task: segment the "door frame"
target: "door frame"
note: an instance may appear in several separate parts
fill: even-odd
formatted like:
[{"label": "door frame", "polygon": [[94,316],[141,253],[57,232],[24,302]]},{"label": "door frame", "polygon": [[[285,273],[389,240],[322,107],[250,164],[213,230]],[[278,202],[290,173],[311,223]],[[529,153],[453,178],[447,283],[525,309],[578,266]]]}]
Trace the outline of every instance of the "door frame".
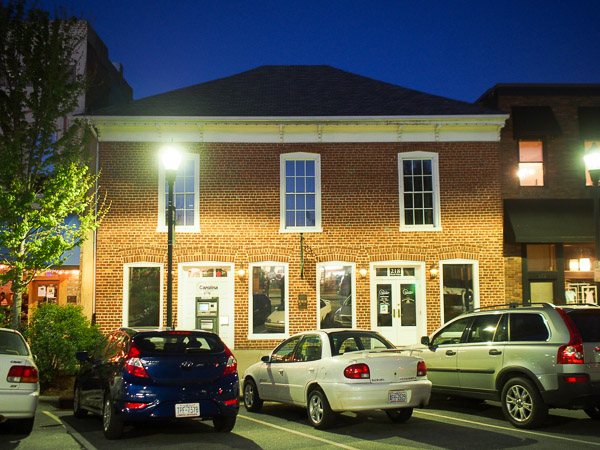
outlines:
[{"label": "door frame", "polygon": [[[389,267],[398,266],[415,268],[415,292],[416,310],[415,343],[420,342],[420,337],[426,334],[427,326],[426,287],[426,263],[422,261],[396,260],[388,260],[386,261],[378,261],[370,263],[370,303],[371,329],[381,332],[377,324],[377,296],[376,287],[378,282],[391,281],[401,281],[400,279],[396,280],[390,276],[380,277],[376,277],[376,268],[384,266]],[[399,329],[400,325],[393,325],[395,340],[391,340],[394,345],[405,345],[411,343],[402,342],[398,342]]]}]

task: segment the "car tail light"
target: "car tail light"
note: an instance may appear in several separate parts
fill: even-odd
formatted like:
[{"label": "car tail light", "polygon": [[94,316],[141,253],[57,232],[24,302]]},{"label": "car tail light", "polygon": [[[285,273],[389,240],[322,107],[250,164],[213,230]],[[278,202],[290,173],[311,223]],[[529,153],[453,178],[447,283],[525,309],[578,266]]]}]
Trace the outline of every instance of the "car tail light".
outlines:
[{"label": "car tail light", "polygon": [[569,343],[560,347],[557,354],[557,364],[584,364],[584,353],[581,335],[580,334],[571,318],[561,309],[557,309],[569,331],[570,336]]},{"label": "car tail light", "polygon": [[7,377],[7,381],[11,383],[38,383],[38,373],[36,368],[32,366],[19,365],[17,366],[12,366],[9,370]]},{"label": "car tail light", "polygon": [[125,402],[125,406],[127,409],[131,409],[136,410],[142,409],[148,406],[148,403],[130,402]]},{"label": "car tail light", "polygon": [[370,371],[369,366],[363,363],[358,364],[354,364],[349,366],[345,368],[344,373],[344,377],[351,379],[370,379]]},{"label": "car tail light", "polygon": [[236,359],[230,350],[229,350],[227,346],[225,344],[225,352],[228,357],[228,359],[224,370],[222,376],[229,375],[233,374],[237,372],[237,361]]},{"label": "car tail light", "polygon": [[140,358],[141,353],[137,346],[132,342],[127,356],[125,362],[125,368],[126,372],[134,376],[145,378],[151,378],[144,367]]},{"label": "car tail light", "polygon": [[427,374],[427,369],[426,365],[424,361],[418,361],[417,366],[417,376],[426,376]]},{"label": "car tail light", "polygon": [[588,380],[589,379],[585,376],[564,376],[564,381],[569,383],[580,382],[587,382]]},{"label": "car tail light", "polygon": [[226,405],[231,406],[237,405],[238,401],[237,397],[236,399],[225,400],[222,402]]}]

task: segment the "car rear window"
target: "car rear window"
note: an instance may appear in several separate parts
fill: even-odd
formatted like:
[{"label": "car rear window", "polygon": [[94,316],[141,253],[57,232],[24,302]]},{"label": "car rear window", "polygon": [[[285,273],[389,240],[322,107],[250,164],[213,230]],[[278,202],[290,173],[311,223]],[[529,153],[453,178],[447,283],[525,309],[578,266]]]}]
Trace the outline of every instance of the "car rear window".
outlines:
[{"label": "car rear window", "polygon": [[573,321],[578,329],[582,338],[583,342],[600,342],[600,309],[596,310],[574,310],[567,313]]},{"label": "car rear window", "polygon": [[136,336],[133,341],[138,349],[143,353],[162,354],[201,353],[220,353],[224,351],[224,344],[217,335],[205,333],[181,332],[173,332],[144,333]]},{"label": "car rear window", "polygon": [[392,349],[396,348],[383,337],[377,333],[371,332],[341,331],[329,334],[330,343],[332,348],[332,355],[334,356],[350,352],[362,350],[371,350]]},{"label": "car rear window", "polygon": [[0,331],[0,354],[16,355],[21,356],[28,356],[29,354],[27,347],[22,337],[14,332],[4,331]]}]

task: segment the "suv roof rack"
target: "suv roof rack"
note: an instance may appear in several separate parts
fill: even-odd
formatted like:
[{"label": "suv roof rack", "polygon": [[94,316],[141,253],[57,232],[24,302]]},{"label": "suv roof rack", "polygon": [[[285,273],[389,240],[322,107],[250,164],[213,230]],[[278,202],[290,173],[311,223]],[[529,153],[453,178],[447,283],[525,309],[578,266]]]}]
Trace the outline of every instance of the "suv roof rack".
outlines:
[{"label": "suv roof rack", "polygon": [[499,309],[515,309],[520,307],[524,307],[541,306],[544,308],[554,308],[555,306],[554,304],[547,302],[529,302],[523,303],[514,302],[510,303],[497,305],[490,305],[472,309],[470,309],[465,313],[478,312],[476,311]]}]

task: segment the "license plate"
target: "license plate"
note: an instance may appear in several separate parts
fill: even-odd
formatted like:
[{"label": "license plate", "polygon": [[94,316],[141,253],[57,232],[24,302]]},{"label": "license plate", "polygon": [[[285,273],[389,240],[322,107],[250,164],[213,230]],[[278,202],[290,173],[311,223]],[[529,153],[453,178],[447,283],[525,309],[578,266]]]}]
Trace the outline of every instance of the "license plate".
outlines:
[{"label": "license plate", "polygon": [[406,403],[407,401],[407,392],[405,391],[389,391],[389,403]]},{"label": "license plate", "polygon": [[175,404],[175,415],[177,418],[192,417],[196,417],[200,415],[199,403],[187,403],[183,404]]}]

